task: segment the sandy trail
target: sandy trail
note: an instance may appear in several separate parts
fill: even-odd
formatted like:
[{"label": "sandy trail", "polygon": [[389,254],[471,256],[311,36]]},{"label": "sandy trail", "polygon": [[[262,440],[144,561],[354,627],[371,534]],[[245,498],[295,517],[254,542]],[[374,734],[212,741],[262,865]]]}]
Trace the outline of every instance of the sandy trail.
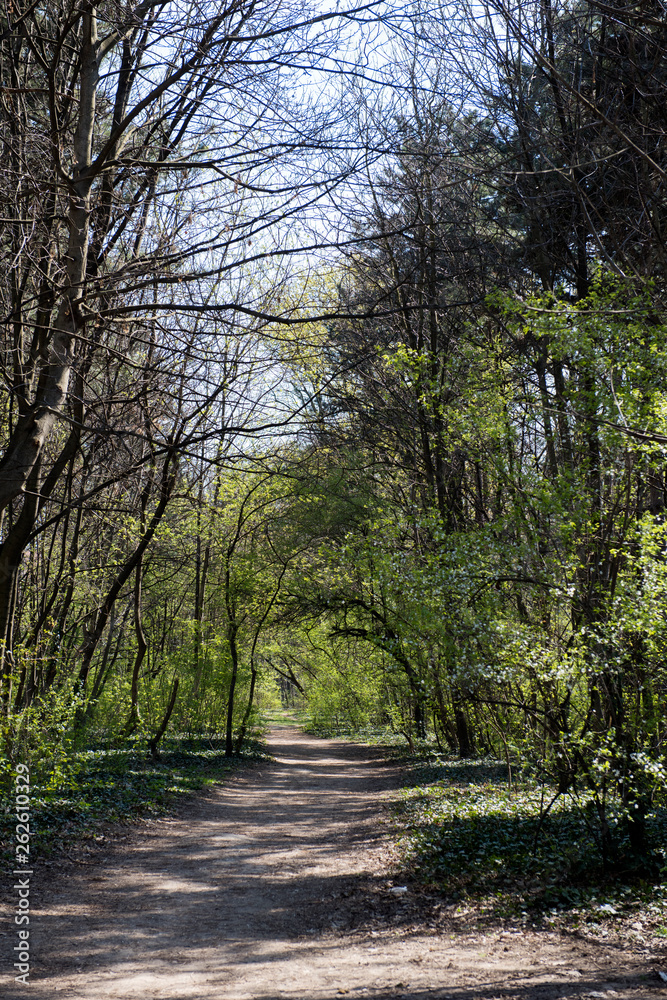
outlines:
[{"label": "sandy trail", "polygon": [[[553,1000],[597,995],[620,998],[664,997],[644,959],[592,943],[545,932],[461,933],[435,902],[412,891],[394,894],[386,833],[378,820],[381,800],[399,785],[400,773],[373,748],[312,738],[288,727],[273,731],[268,743],[277,760],[251,767],[169,819],[148,824],[91,864],[77,865],[43,888],[33,920],[30,997],[93,1000],[148,998],[218,1000],[322,1000],[342,996],[468,1000]],[[26,988],[10,981],[3,997],[26,996]]]}]

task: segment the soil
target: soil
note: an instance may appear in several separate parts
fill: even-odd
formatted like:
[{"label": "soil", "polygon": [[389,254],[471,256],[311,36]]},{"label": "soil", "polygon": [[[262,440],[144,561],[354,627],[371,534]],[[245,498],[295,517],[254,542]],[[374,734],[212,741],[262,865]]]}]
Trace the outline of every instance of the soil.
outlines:
[{"label": "soil", "polygon": [[[86,861],[36,870],[33,885],[40,890],[32,912],[30,997],[99,1000],[147,998],[214,1000],[328,1000],[339,996],[416,1000],[567,1000],[586,997],[667,998],[667,990],[657,973],[661,958],[645,946],[507,926],[480,927],[397,873],[387,801],[400,784],[400,771],[372,747],[310,737],[291,727],[272,730],[268,745],[275,758],[240,771],[223,786],[188,802],[176,815],[144,824]],[[26,996],[26,988],[5,977],[4,997]],[[13,932],[1,940],[15,943]]]}]

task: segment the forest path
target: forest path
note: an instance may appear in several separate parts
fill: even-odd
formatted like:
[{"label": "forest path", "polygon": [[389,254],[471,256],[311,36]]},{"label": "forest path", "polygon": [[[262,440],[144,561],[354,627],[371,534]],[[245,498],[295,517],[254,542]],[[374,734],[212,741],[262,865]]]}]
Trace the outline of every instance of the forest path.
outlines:
[{"label": "forest path", "polygon": [[[44,885],[32,922],[30,995],[34,998],[68,997],[78,1000],[197,998],[201,1000],[327,1000],[347,994],[376,1000],[448,998],[459,1000],[562,1000],[589,995],[616,997],[663,996],[663,991],[638,980],[635,973],[622,981],[630,956],[599,945],[545,932],[458,932],[436,903],[412,891],[392,894],[389,842],[379,818],[382,798],[400,785],[400,772],[371,747],[309,737],[294,728],[273,729],[268,744],[276,759],[238,772],[226,784],[191,802],[175,817],[149,823],[103,856],[68,871],[57,884]],[[17,996],[25,996],[25,987],[12,984]]]}]

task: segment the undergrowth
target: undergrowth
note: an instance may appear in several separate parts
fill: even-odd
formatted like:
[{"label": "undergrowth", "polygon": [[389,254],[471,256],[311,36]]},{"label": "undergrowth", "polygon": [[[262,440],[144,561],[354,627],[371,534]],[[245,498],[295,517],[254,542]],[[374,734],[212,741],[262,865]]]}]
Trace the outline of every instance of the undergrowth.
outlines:
[{"label": "undergrowth", "polygon": [[667,890],[662,884],[666,874],[665,849],[667,842],[667,809],[657,809],[651,820],[650,839],[654,846],[651,860],[652,876],[642,878],[624,865],[623,841],[614,871],[602,866],[589,799],[584,795],[558,797],[545,816],[545,808],[554,796],[552,790],[541,786],[527,775],[510,775],[504,763],[487,760],[450,760],[432,753],[422,753],[416,762],[414,756],[395,812],[400,830],[399,847],[406,870],[421,883],[438,890],[451,903],[475,906],[481,914],[499,918],[517,918],[524,923],[567,923],[572,927],[601,920],[611,920],[646,906],[654,913],[655,934],[667,936]]},{"label": "undergrowth", "polygon": [[375,745],[380,744],[389,747],[399,755],[403,754],[413,756],[410,752],[404,735],[385,725],[375,725],[357,726],[349,722],[327,723],[313,721],[309,719],[304,721],[303,730],[310,735],[322,738],[341,738]]},{"label": "undergrowth", "polygon": [[[128,741],[112,748],[99,746],[71,753],[49,775],[45,768],[42,783],[32,783],[30,795],[30,844],[31,860],[69,850],[83,840],[94,837],[105,824],[131,821],[137,818],[164,813],[182,796],[219,782],[240,763],[268,756],[264,746],[257,740],[245,740],[243,755],[231,758],[225,757],[225,737],[173,736],[162,741],[159,761],[147,756],[145,741]],[[0,847],[3,862],[10,863],[13,858],[13,840],[16,818],[11,790],[5,787],[0,815]]]}]

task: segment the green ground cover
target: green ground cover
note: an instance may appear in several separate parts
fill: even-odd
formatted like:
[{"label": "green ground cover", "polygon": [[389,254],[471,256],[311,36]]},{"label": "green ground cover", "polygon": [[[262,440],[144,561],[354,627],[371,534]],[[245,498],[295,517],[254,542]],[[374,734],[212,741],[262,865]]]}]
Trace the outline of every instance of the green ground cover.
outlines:
[{"label": "green ground cover", "polygon": [[[140,817],[165,813],[181,797],[222,781],[228,773],[249,760],[267,757],[266,748],[257,740],[246,740],[243,755],[231,758],[225,756],[225,736],[174,736],[163,740],[159,760],[154,760],[147,754],[145,741],[135,741],[112,747],[93,747],[73,753],[60,760],[57,767],[35,769],[30,795],[30,849],[32,858],[48,856],[60,851],[67,851],[82,841],[99,835],[105,824],[127,822]],[[11,791],[3,788],[3,804],[0,816],[0,844],[3,860],[9,862],[13,857],[13,842],[16,820]]]},{"label": "green ground cover", "polygon": [[667,899],[665,849],[667,842],[667,809],[656,809],[649,821],[651,840],[655,845],[651,878],[641,877],[625,864],[622,851],[612,871],[601,864],[596,825],[587,796],[560,796],[544,815],[554,793],[526,776],[510,776],[504,763],[485,760],[451,760],[425,752],[408,769],[406,784],[394,806],[403,865],[417,880],[441,892],[450,903],[473,906],[488,917],[518,919],[525,923],[565,923],[572,927],[619,918],[641,911],[657,936],[667,936]]},{"label": "green ground cover", "polygon": [[311,735],[322,738],[338,738],[367,743],[374,745],[379,744],[386,746],[391,754],[398,752],[401,756],[406,749],[404,735],[391,731],[387,726],[356,726],[351,723],[329,724],[317,723],[307,719],[304,726],[304,731]]}]

